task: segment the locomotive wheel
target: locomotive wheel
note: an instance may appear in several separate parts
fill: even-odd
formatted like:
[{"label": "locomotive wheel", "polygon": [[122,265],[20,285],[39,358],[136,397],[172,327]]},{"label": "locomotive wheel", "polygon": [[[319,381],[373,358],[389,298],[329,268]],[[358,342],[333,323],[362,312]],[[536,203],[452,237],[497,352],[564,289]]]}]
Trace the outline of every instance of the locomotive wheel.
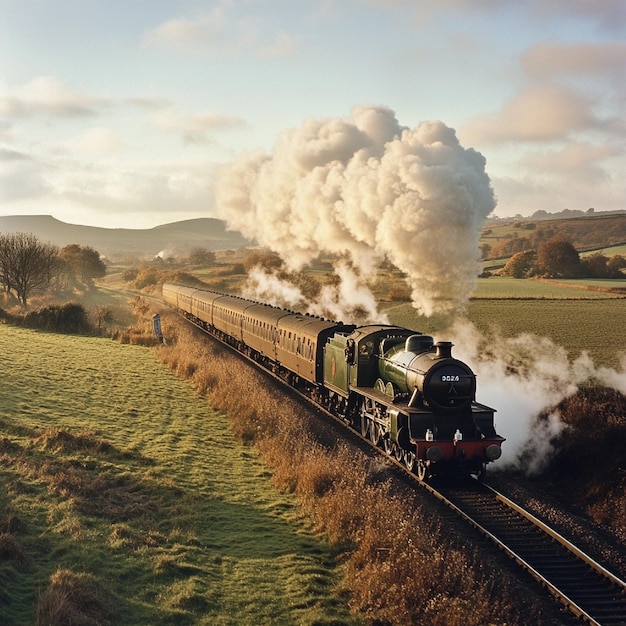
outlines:
[{"label": "locomotive wheel", "polygon": [[376,406],[373,400],[365,398],[362,405],[361,412],[361,433],[363,437],[368,437],[372,443],[376,446],[380,445],[382,434],[382,429],[377,423],[372,420],[370,416],[376,414]]},{"label": "locomotive wheel", "polygon": [[384,450],[387,454],[391,456],[394,454],[395,450],[395,443],[388,437],[387,437],[383,439],[383,446]]},{"label": "locomotive wheel", "polygon": [[393,399],[395,398],[395,390],[393,385],[390,381],[385,386],[385,394]]},{"label": "locomotive wheel", "polygon": [[416,473],[417,476],[419,481],[421,482],[425,480],[427,476],[427,466],[425,462],[421,459],[420,458],[417,462]]},{"label": "locomotive wheel", "polygon": [[360,420],[360,432],[363,437],[368,437],[371,425],[370,419],[361,411]]},{"label": "locomotive wheel", "polygon": [[375,446],[379,446],[381,439],[381,428],[379,424],[372,422],[370,426],[370,440]]},{"label": "locomotive wheel", "polygon": [[416,457],[415,453],[411,451],[405,451],[404,458],[404,463],[407,468],[409,471],[413,471],[414,467],[415,467]]}]

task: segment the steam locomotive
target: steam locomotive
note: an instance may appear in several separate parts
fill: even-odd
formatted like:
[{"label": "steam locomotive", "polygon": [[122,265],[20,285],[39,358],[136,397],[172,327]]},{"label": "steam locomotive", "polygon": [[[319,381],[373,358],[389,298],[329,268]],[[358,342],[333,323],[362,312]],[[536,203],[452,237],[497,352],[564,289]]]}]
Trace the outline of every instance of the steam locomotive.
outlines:
[{"label": "steam locomotive", "polygon": [[495,432],[494,410],[475,401],[476,377],[468,365],[452,357],[452,342],[434,342],[433,337],[395,326],[382,324],[355,326],[295,312],[231,295],[165,283],[162,288],[163,300],[192,322],[253,360],[305,394],[402,463],[423,481],[437,474],[456,472],[483,476],[487,464],[500,458],[503,438]]}]

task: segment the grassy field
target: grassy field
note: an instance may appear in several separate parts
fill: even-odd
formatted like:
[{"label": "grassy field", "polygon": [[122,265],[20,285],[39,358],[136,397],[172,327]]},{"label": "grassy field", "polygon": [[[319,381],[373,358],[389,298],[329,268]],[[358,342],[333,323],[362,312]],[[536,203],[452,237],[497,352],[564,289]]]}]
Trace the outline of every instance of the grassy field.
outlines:
[{"label": "grassy field", "polygon": [[610,257],[610,256],[619,255],[626,256],[626,244],[622,244],[620,245],[610,246],[600,249],[587,252],[582,252],[579,256],[583,257],[598,253],[603,254]]},{"label": "grassy field", "polygon": [[528,299],[593,299],[624,298],[626,293],[626,280],[606,280],[592,279],[559,281],[537,280],[493,276],[489,278],[478,279],[476,292],[471,296],[475,299],[498,299],[505,298]]},{"label": "grassy field", "polygon": [[226,417],[210,409],[190,384],[177,378],[158,362],[153,351],[104,339],[57,335],[0,325],[0,351],[3,382],[0,394],[0,624],[14,626],[36,624],[355,624],[334,589],[336,574],[333,551],[314,534],[290,495],[277,491],[255,450],[234,440]]},{"label": "grassy field", "polygon": [[[626,299],[482,299],[478,298],[469,302],[467,317],[480,331],[487,334],[497,332],[506,337],[511,337],[526,333],[548,338],[566,349],[571,359],[577,358],[583,351],[587,351],[596,365],[617,368],[626,349],[626,331],[624,324],[626,309]],[[419,316],[409,304],[390,306],[386,310],[392,322],[410,328],[444,339],[447,327],[455,320],[452,316],[444,318],[437,316],[426,318]]]}]

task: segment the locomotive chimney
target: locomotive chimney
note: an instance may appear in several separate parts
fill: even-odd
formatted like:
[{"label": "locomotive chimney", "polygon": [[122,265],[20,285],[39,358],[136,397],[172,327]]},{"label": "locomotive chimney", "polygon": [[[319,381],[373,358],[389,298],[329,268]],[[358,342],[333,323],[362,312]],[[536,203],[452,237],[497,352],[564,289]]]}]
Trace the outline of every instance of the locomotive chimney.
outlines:
[{"label": "locomotive chimney", "polygon": [[440,341],[435,344],[436,352],[436,358],[451,358],[451,351],[454,344],[452,342],[444,341]]}]

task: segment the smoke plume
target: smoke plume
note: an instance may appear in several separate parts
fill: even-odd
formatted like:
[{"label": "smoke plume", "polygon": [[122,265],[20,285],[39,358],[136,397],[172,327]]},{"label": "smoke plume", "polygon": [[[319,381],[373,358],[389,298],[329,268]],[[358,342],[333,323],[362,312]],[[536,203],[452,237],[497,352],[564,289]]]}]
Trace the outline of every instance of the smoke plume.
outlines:
[{"label": "smoke plume", "polygon": [[[482,154],[460,145],[454,130],[439,121],[423,122],[413,129],[399,125],[393,111],[384,107],[355,107],[347,119],[309,119],[299,128],[283,131],[271,152],[247,153],[219,172],[215,189],[215,210],[230,228],[279,254],[289,272],[298,272],[320,257],[335,259],[336,282],[324,288],[316,302],[309,302],[298,288],[281,278],[258,268],[251,273],[244,295],[277,305],[352,322],[388,321],[378,311],[369,287],[382,260],[402,271],[411,290],[412,305],[423,315],[462,311],[474,289],[478,268],[480,227],[496,205]],[[608,369],[597,369],[585,352],[572,363],[564,350],[546,338],[523,335],[508,340],[493,333],[482,337],[469,322],[458,321],[451,338],[457,337],[455,355],[469,363],[478,375],[478,400],[497,408],[497,431],[507,438],[498,467],[520,466],[532,473],[540,470],[551,453],[553,440],[564,427],[556,414],[541,415],[577,390],[577,386],[592,376],[626,393],[626,359],[621,373]]]},{"label": "smoke plume", "polygon": [[[228,226],[280,255],[289,271],[299,271],[324,254],[342,261],[338,273],[342,285],[333,293],[322,294],[336,316],[347,318],[349,313],[341,305],[360,297],[358,307],[380,321],[367,286],[373,280],[378,263],[386,259],[403,272],[410,287],[413,306],[425,315],[459,309],[469,299],[478,271],[478,245],[481,225],[496,205],[482,154],[460,146],[454,130],[439,121],[423,122],[413,129],[401,126],[390,109],[383,107],[355,107],[347,119],[310,119],[299,128],[283,131],[271,154],[261,152],[246,154],[220,171],[216,181],[215,204],[217,216],[225,220]],[[351,287],[350,298],[344,297]]]}]

